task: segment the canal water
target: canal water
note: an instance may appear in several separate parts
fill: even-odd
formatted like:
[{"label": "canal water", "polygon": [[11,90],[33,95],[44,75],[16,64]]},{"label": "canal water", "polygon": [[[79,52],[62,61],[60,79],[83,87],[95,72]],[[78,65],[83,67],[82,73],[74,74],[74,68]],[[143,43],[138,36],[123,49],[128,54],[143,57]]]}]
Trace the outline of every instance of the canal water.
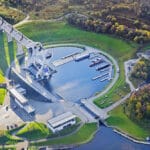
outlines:
[{"label": "canal water", "polygon": [[[107,72],[110,72],[107,70],[106,72],[96,71],[96,69],[100,64],[96,66],[92,67],[90,67],[88,66],[92,63],[92,59],[87,58],[80,61],[72,61],[68,63],[64,64],[60,66],[56,67],[57,73],[53,74],[53,75],[49,81],[49,90],[54,92],[55,93],[56,93],[65,99],[73,102],[77,102],[81,99],[85,99],[93,96],[98,92],[102,91],[108,85],[110,81],[108,80],[101,82],[100,79],[92,80],[92,78],[98,76]],[[63,57],[79,52],[84,51],[80,48],[74,47],[56,47],[51,49],[53,56],[52,57],[50,61],[58,60],[62,58]],[[97,58],[93,58],[94,61]],[[112,73],[113,75],[113,70]]]},{"label": "canal water", "polygon": [[73,149],[74,150],[150,150],[150,145],[147,145],[135,143],[116,133],[110,128],[104,126],[100,126],[100,129],[96,134],[94,138],[91,142],[82,145]]}]

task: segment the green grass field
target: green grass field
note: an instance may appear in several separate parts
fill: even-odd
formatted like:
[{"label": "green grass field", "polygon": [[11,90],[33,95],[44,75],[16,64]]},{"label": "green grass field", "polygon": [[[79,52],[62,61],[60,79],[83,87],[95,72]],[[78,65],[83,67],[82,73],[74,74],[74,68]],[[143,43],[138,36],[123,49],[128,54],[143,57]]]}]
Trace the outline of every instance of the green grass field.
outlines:
[{"label": "green grass field", "polygon": [[[83,44],[95,47],[103,50],[110,54],[118,61],[120,68],[120,76],[118,80],[114,86],[107,94],[107,98],[105,98],[106,95],[102,97],[97,99],[95,102],[99,107],[104,107],[108,106],[114,102],[118,100],[129,92],[129,88],[127,84],[126,86],[124,72],[124,66],[123,62],[128,59],[133,57],[137,48],[137,45],[132,43],[128,43],[120,39],[106,35],[102,34],[98,34],[81,30],[73,27],[63,22],[56,23],[40,22],[31,22],[33,23],[28,23],[22,26],[18,27],[19,30],[32,39],[36,41],[39,41],[46,45],[48,44],[65,43],[76,43]],[[105,100],[105,103],[102,102]]]},{"label": "green grass field", "polygon": [[52,133],[51,132],[47,127],[45,127],[47,126],[41,123],[33,122],[31,122],[29,123],[17,132],[16,136],[17,134],[17,136],[25,138],[29,140],[33,140],[45,138]]},{"label": "green grass field", "polygon": [[150,130],[144,128],[138,125],[127,117],[123,112],[123,108],[124,107],[120,106],[118,107],[112,111],[110,112],[110,116],[107,120],[108,125],[115,127],[117,129],[118,129],[123,132],[126,133],[131,136],[137,139],[141,140],[145,140],[146,137],[150,135]]},{"label": "green grass field", "polygon": [[38,146],[51,145],[55,145],[60,146],[58,145],[73,144],[82,144],[87,142],[91,140],[93,137],[97,129],[97,124],[95,123],[91,123],[87,124],[84,124],[75,134],[68,136],[67,136],[63,138],[54,139],[45,141],[45,142],[34,143],[30,144],[33,146],[34,145]]},{"label": "green grass field", "polygon": [[[6,89],[2,88],[0,88],[0,105],[2,105],[3,104],[6,93]],[[5,81],[5,79],[3,75],[2,71],[0,71],[0,83],[4,83]]]},{"label": "green grass field", "polygon": [[[14,42],[7,43],[7,38],[5,34],[1,32],[0,33],[0,83],[4,83],[5,81],[5,77],[4,77],[6,70],[13,60],[14,60],[16,51],[15,48],[16,50],[16,44],[15,46]],[[6,89],[1,88],[0,91],[0,105],[2,105],[3,104],[6,93]]]}]

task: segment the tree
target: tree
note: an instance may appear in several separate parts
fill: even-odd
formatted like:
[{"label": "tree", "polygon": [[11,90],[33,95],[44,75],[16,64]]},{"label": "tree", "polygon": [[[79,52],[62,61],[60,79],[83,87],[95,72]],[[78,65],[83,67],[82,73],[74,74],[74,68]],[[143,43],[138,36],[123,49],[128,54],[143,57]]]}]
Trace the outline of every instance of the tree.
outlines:
[{"label": "tree", "polygon": [[[136,121],[140,123],[141,121],[146,122],[150,119],[150,91],[149,93],[150,89],[150,84],[148,85],[147,85],[143,87],[137,91],[133,92],[127,101],[125,105],[125,112],[127,115],[127,116]],[[149,124],[150,126],[150,121]]]}]

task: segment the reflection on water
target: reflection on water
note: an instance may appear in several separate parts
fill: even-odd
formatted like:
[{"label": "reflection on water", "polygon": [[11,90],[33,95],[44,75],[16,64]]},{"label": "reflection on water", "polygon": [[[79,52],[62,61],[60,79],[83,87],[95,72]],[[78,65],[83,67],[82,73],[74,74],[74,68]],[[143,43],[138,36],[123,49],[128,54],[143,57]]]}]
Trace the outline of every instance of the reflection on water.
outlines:
[{"label": "reflection on water", "polygon": [[82,145],[79,147],[74,148],[74,150],[150,150],[150,145],[138,144],[131,141],[121,136],[114,132],[113,131],[111,128],[103,127],[105,126],[100,126],[100,129],[95,136],[93,140],[89,143]]},{"label": "reflection on water", "polygon": [[[77,61],[79,62],[73,61],[72,61],[61,66],[57,67],[56,66],[57,73],[55,73],[52,77],[49,82],[49,90],[52,90],[57,93],[65,99],[68,100],[76,102],[81,99],[84,98],[88,98],[92,96],[97,92],[99,92],[103,90],[108,84],[110,81],[107,80],[102,82],[101,83],[100,79],[94,80],[91,79],[103,73],[99,71],[96,71],[96,67],[98,66],[93,67],[89,67],[90,63],[91,65],[91,60],[89,59],[84,59],[81,61]],[[53,48],[53,60],[59,59],[70,54],[76,53],[77,52],[82,51],[82,49],[73,47],[55,47],[57,48]]]}]

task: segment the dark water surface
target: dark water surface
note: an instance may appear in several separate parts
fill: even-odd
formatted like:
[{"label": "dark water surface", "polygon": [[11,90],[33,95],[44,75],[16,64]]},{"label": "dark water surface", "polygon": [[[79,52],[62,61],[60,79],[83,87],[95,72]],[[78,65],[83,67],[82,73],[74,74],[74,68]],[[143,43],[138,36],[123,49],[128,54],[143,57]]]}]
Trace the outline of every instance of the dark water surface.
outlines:
[{"label": "dark water surface", "polygon": [[105,126],[100,126],[100,129],[95,136],[93,140],[89,143],[82,145],[79,147],[74,148],[73,150],[150,150],[150,145],[147,145],[135,143],[129,140],[114,132],[113,131],[111,128],[103,127]]}]

